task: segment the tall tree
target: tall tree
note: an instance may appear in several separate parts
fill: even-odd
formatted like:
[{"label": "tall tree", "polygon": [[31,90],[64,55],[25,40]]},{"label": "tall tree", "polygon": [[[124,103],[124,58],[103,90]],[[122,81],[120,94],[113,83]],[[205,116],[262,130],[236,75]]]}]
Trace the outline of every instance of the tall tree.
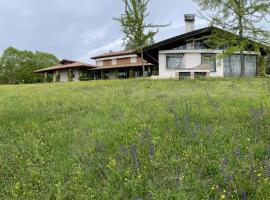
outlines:
[{"label": "tall tree", "polygon": [[11,47],[5,50],[1,58],[0,63],[0,82],[3,83],[15,84],[18,83],[35,83],[40,82],[44,79],[41,75],[32,73],[36,70],[54,65],[59,61],[54,55],[46,53],[38,52],[34,53],[30,51],[21,51]]},{"label": "tall tree", "polygon": [[153,41],[154,36],[159,32],[158,28],[164,27],[169,25],[170,24],[162,25],[156,25],[152,23],[146,23],[146,18],[150,15],[147,11],[147,7],[149,2],[149,0],[123,0],[124,6],[125,4],[125,9],[124,14],[122,14],[120,18],[114,18],[114,20],[118,21],[121,25],[124,36],[123,40],[126,47],[126,49],[133,48],[141,53],[141,56],[143,68],[143,74],[145,77],[145,68],[143,52],[143,47],[149,45],[150,41]]},{"label": "tall tree", "polygon": [[207,12],[203,14],[201,12],[201,16],[211,22],[211,25],[221,28],[237,35],[237,37],[232,36],[234,35],[229,35],[229,40],[224,39],[224,33],[218,31],[214,33],[212,39],[214,44],[218,46],[224,46],[225,41],[229,47],[226,51],[228,54],[236,51],[240,52],[241,76],[245,76],[245,71],[244,50],[249,48],[251,44],[250,40],[253,40],[263,44],[269,44],[270,39],[270,32],[264,28],[260,26],[264,23],[269,23],[268,19],[270,10],[270,4],[269,0],[193,0],[198,3],[201,8],[201,10]]}]

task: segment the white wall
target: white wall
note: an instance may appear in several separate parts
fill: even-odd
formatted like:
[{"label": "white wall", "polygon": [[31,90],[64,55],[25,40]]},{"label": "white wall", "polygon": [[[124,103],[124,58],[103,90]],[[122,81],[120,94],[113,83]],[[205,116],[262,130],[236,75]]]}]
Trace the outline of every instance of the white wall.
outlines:
[{"label": "white wall", "polygon": [[[69,80],[68,81],[68,76],[69,70],[59,70],[58,72],[60,76],[60,80],[58,81],[63,82],[68,82]],[[73,69],[72,72],[74,75],[73,81],[79,81],[80,75],[80,70],[78,69]],[[56,82],[57,71],[54,71],[53,74],[53,82]]]},{"label": "white wall", "polygon": [[73,81],[79,81],[80,75],[80,71],[77,69],[73,70],[72,69],[72,73],[76,76],[73,78]]},{"label": "white wall", "polygon": [[184,63],[183,68],[187,68],[188,69],[196,67],[201,64],[201,54],[197,53],[186,53],[184,56]]},{"label": "white wall", "polygon": [[175,78],[175,70],[166,69],[166,54],[159,54],[159,77],[162,78]]},{"label": "white wall", "polygon": [[[175,78],[175,76],[176,70],[172,69],[167,69],[166,66],[166,57],[167,53],[160,53],[159,56],[159,77],[162,78]],[[199,53],[186,53],[184,56],[183,61],[182,68],[187,68],[187,69],[196,67],[201,64],[201,54]]]},{"label": "white wall", "polygon": [[68,71],[66,70],[61,70],[60,72],[59,70],[60,78],[60,82],[68,82]]},{"label": "white wall", "polygon": [[216,56],[217,56],[216,59],[216,72],[212,72],[210,73],[210,77],[224,77],[223,64],[223,59],[219,57],[218,53]]},{"label": "white wall", "polygon": [[159,54],[159,77],[162,78],[175,78],[175,72],[178,70],[168,69],[166,67],[166,55],[170,54],[183,53],[184,53],[182,68],[191,69],[189,68],[194,68],[200,65],[201,63],[201,54],[204,53],[217,53],[217,59],[216,72],[211,72],[210,75],[212,77],[223,77],[223,59],[218,57],[218,53],[220,53],[221,52],[208,51],[202,50],[204,51],[193,50],[195,51],[189,50],[190,51],[184,50],[181,51],[177,50],[172,50],[168,51],[160,51]]}]

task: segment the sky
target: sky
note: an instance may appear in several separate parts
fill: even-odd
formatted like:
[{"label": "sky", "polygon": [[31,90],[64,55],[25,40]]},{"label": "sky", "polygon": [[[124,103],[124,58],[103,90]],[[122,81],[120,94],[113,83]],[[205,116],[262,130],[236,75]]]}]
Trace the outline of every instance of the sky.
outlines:
[{"label": "sky", "polygon": [[[22,50],[41,51],[51,53],[55,55],[60,59],[69,59],[78,60],[91,63],[90,57],[106,52],[110,50],[116,51],[122,49],[122,40],[123,36],[119,23],[113,20],[113,17],[119,17],[124,10],[122,0],[28,0],[0,0],[0,54],[8,47],[14,47]],[[159,24],[163,24],[172,23],[168,27],[162,28],[155,38],[156,42],[184,33],[184,14],[197,13],[197,6],[190,0],[151,0],[149,4],[148,10],[150,14],[147,21]],[[207,27],[207,22],[197,17],[196,20],[196,28]]]}]

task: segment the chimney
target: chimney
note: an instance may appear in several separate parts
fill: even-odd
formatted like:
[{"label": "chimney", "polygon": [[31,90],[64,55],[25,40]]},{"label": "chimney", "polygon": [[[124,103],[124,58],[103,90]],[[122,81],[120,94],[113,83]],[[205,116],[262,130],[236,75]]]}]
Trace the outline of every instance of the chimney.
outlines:
[{"label": "chimney", "polygon": [[187,33],[195,30],[195,14],[185,14],[185,33]]}]

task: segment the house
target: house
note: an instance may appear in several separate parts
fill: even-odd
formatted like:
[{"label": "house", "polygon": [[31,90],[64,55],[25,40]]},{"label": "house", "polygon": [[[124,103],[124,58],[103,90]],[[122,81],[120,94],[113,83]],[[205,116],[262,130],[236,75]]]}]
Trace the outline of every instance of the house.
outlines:
[{"label": "house", "polygon": [[[44,73],[45,77],[49,74],[53,74],[53,80],[63,82],[68,81],[108,79],[125,78],[133,78],[146,76],[156,78],[174,78],[178,79],[184,77],[189,77],[193,78],[197,76],[214,77],[227,77],[240,76],[241,72],[240,57],[239,51],[227,57],[221,56],[227,47],[212,49],[209,44],[209,36],[216,31],[221,31],[224,35],[233,34],[215,27],[208,27],[195,30],[195,15],[191,14],[185,14],[185,33],[165,40],[143,48],[144,61],[142,62],[140,53],[134,50],[120,51],[115,52],[111,51],[91,58],[96,61],[96,65],[92,65],[80,62],[67,60],[63,60],[56,66],[36,71],[36,73]],[[264,51],[261,47],[261,53],[255,52],[252,44],[244,53],[245,71],[245,76],[253,77],[257,75],[258,71],[258,57],[261,55],[266,56]],[[256,41],[250,41],[257,45]],[[143,70],[143,63],[146,68]]]},{"label": "house", "polygon": [[[229,56],[223,58],[220,56],[224,51],[224,49],[210,49],[207,43],[209,36],[217,29],[223,32],[223,30],[213,27],[208,27],[197,30],[194,29],[195,25],[195,15],[189,14],[185,16],[185,33],[180,35],[154,44],[143,49],[144,57],[148,62],[158,66],[159,72],[157,78],[179,78],[178,76],[182,73],[194,73],[203,73],[208,71],[210,77],[223,77],[240,76],[241,71],[240,60],[240,53],[235,53]],[[244,52],[245,66],[245,76],[256,76],[258,65],[258,52],[248,50]],[[204,67],[208,65],[208,69]],[[201,69],[202,65],[204,69]]]},{"label": "house", "polygon": [[[138,56],[136,55],[136,51],[132,50],[128,50],[126,51],[116,51],[118,52],[111,51],[91,58],[96,61],[96,65],[98,67],[90,70],[94,73],[95,80],[96,79],[104,79],[127,78],[131,78],[142,77],[143,75],[143,66],[142,59]],[[145,68],[145,72],[146,76],[150,76],[156,73],[157,73],[158,69],[155,69],[153,65],[150,63],[146,61],[144,61]]]},{"label": "house", "polygon": [[52,74],[53,76],[53,82],[62,82],[75,81],[79,81],[81,76],[82,78],[83,76],[87,77],[91,76],[90,70],[96,68],[96,66],[88,64],[81,62],[69,60],[63,59],[65,60],[60,61],[58,65],[50,67],[35,71],[35,73],[45,74],[44,75],[45,79],[47,78],[48,74]]}]

